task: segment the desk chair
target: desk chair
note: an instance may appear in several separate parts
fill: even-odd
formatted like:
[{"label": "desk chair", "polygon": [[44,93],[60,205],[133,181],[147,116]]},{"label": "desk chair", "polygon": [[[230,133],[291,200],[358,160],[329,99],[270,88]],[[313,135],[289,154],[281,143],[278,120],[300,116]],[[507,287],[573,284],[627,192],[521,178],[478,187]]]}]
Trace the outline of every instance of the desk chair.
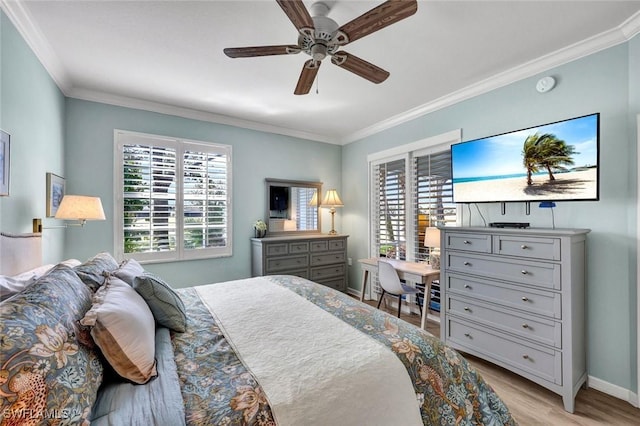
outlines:
[{"label": "desk chair", "polygon": [[377,307],[379,309],[383,298],[386,293],[388,293],[394,296],[398,297],[398,318],[400,318],[402,296],[406,294],[415,294],[420,292],[418,290],[401,282],[395,269],[392,265],[384,261],[378,261],[378,278],[383,291],[378,302]]}]

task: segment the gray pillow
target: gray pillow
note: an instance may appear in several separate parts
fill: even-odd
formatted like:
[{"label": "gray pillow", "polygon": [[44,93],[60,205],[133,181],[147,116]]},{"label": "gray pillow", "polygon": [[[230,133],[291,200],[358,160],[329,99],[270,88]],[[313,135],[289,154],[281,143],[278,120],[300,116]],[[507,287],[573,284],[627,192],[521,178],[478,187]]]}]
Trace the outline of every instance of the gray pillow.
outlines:
[{"label": "gray pillow", "polygon": [[120,266],[117,270],[113,272],[114,275],[131,286],[133,286],[133,284],[135,277],[144,274],[145,272],[144,268],[134,259],[126,259]]},{"label": "gray pillow", "polygon": [[118,269],[118,263],[109,252],[102,252],[97,254],[92,258],[77,266],[74,269],[77,274],[85,285],[86,285],[94,292],[105,283],[105,273],[111,273],[117,269]]},{"label": "gray pillow", "polygon": [[145,273],[134,278],[133,287],[142,297],[147,303],[157,323],[177,332],[184,332],[186,329],[186,310],[183,302],[175,291],[166,283],[161,279],[149,273]]}]

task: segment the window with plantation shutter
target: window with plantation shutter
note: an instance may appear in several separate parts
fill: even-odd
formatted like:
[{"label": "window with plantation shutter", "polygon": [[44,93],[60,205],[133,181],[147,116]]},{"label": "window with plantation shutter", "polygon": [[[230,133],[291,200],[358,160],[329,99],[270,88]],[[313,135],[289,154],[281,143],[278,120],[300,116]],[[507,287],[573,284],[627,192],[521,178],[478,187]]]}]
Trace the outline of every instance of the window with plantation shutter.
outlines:
[{"label": "window with plantation shutter", "polygon": [[373,166],[373,187],[372,224],[373,230],[372,237],[374,238],[377,256],[398,259],[406,259],[406,211],[405,207],[406,191],[406,169],[405,158],[379,163]]},{"label": "window with plantation shutter", "polygon": [[177,260],[231,255],[231,146],[175,139],[116,130],[116,201],[115,252],[121,258],[134,258],[141,261]]},{"label": "window with plantation shutter", "polygon": [[[370,175],[370,208],[369,212],[370,238],[370,256],[421,262],[427,261],[430,248],[423,246],[426,226],[440,226],[455,225],[457,221],[457,207],[452,201],[452,193],[450,149],[451,144],[460,142],[461,131],[458,130],[374,154],[368,156]],[[372,274],[370,288],[373,292],[364,298],[375,298],[380,289],[376,274]]]},{"label": "window with plantation shutter", "polygon": [[456,225],[456,207],[453,201],[453,192],[451,173],[451,157],[450,150],[447,146],[444,150],[436,148],[430,153],[414,155],[412,159],[413,167],[413,182],[414,212],[413,216],[414,224],[414,253],[413,260],[418,261],[427,261],[431,247],[424,247],[425,229],[430,226],[439,226]]}]

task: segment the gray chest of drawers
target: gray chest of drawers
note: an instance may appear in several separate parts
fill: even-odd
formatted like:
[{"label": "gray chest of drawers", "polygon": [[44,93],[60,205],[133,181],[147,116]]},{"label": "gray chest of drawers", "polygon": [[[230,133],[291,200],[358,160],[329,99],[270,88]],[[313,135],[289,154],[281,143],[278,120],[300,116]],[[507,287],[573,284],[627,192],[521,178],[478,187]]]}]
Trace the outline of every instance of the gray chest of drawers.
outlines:
[{"label": "gray chest of drawers", "polygon": [[587,229],[525,229],[460,227],[456,228],[442,228],[441,295],[444,319],[441,323],[441,338],[455,348],[495,363],[562,395],[565,411],[573,412],[576,393],[587,379],[585,323],[585,262]]},{"label": "gray chest of drawers", "polygon": [[255,238],[251,238],[252,256],[252,276],[274,275],[279,274],[300,276],[341,291],[345,291],[347,283],[347,235],[321,235]]}]

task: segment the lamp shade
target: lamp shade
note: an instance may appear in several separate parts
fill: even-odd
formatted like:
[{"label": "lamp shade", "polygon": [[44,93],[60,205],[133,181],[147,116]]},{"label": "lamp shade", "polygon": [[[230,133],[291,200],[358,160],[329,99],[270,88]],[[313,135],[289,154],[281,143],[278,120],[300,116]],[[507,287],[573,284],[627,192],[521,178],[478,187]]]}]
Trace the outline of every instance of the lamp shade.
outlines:
[{"label": "lamp shade", "polygon": [[424,246],[429,247],[440,248],[440,230],[436,227],[427,227],[425,230]]},{"label": "lamp shade", "polygon": [[313,195],[310,201],[309,200],[308,206],[316,207],[318,203],[318,191],[316,190],[314,190]]},{"label": "lamp shade", "polygon": [[76,195],[65,195],[62,200],[55,215],[55,219],[72,220],[106,220],[100,198],[96,197]]},{"label": "lamp shade", "polygon": [[343,207],[344,205],[341,200],[336,190],[335,189],[331,189],[326,192],[326,193],[323,201],[321,205],[321,207]]}]

